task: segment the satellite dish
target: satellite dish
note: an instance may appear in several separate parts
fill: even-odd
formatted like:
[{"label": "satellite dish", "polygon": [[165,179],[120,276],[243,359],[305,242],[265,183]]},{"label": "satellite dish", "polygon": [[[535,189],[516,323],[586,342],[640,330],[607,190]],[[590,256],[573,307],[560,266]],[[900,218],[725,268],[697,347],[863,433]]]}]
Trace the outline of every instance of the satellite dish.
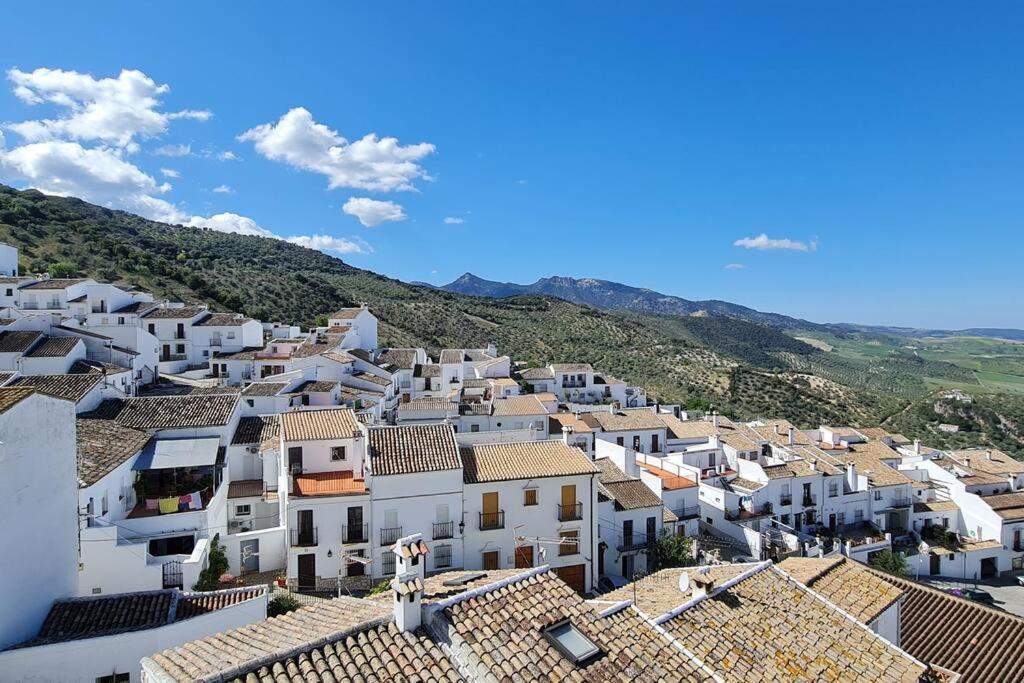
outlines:
[{"label": "satellite dish", "polygon": [[542,560],[546,557],[546,550],[547,549],[542,546],[541,546],[538,551],[539,558]]},{"label": "satellite dish", "polygon": [[679,591],[682,593],[686,593],[689,591],[690,583],[689,576],[688,572],[684,571],[679,575],[678,583]]}]

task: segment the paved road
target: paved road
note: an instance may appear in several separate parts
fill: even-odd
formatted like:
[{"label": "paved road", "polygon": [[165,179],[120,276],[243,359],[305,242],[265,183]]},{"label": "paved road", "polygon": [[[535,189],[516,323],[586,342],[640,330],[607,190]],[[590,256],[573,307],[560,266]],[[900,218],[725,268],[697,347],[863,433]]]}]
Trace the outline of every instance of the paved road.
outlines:
[{"label": "paved road", "polygon": [[[995,601],[994,606],[1016,615],[1024,617],[1024,587],[1019,584],[1016,577],[1001,577],[977,582],[977,587],[990,593]],[[921,581],[940,589],[953,588],[974,587],[974,583],[954,580],[933,580],[922,576]]]}]

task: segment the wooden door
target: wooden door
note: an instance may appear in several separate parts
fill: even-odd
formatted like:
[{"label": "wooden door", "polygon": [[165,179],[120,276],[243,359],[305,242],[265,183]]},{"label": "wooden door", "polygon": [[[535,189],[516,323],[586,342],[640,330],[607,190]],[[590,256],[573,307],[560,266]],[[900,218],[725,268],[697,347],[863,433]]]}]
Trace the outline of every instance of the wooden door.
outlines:
[{"label": "wooden door", "polygon": [[316,558],[315,554],[304,554],[298,556],[298,585],[300,589],[316,589]]},{"label": "wooden door", "polygon": [[500,551],[490,551],[482,553],[482,562],[484,570],[498,570],[500,567]]},{"label": "wooden door", "polygon": [[929,570],[931,575],[936,575],[940,574],[941,569],[940,568],[941,557],[935,554],[931,554],[930,559],[930,565]]},{"label": "wooden door", "polygon": [[515,568],[532,568],[534,565],[534,551],[533,546],[527,545],[516,547],[515,560]]},{"label": "wooden door", "polygon": [[482,494],[482,510],[481,527],[485,529],[491,529],[499,527],[499,494],[496,492],[487,492]]},{"label": "wooden door", "polygon": [[561,487],[561,502],[564,510],[569,511],[573,511],[577,500],[576,495],[576,485],[565,485]]}]

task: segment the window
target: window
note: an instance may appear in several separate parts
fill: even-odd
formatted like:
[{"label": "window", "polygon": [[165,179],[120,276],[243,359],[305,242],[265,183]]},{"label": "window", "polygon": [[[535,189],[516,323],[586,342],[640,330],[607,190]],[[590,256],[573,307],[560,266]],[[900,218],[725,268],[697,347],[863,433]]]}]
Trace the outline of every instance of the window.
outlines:
[{"label": "window", "polygon": [[346,458],[346,446],[336,446],[331,448],[331,461],[344,461]]},{"label": "window", "polygon": [[863,520],[863,510],[859,509],[858,509],[856,510],[855,511],[855,522],[862,522]]},{"label": "window", "polygon": [[876,488],[873,492],[873,500],[878,501],[882,500],[882,491]]},{"label": "window", "polygon": [[249,407],[254,407],[254,399],[246,399],[246,402]]},{"label": "window", "polygon": [[829,497],[836,497],[838,494],[838,486],[837,482],[829,482]]},{"label": "window", "polygon": [[435,568],[440,569],[451,567],[452,561],[452,545],[441,544],[434,547]]},{"label": "window", "polygon": [[176,347],[176,353],[179,354],[183,354],[185,351],[185,345],[183,344],[177,344]]},{"label": "window", "polygon": [[579,530],[559,532],[560,539],[559,552],[559,556],[572,555],[579,553]]},{"label": "window", "polygon": [[789,526],[790,524],[790,515],[788,514],[785,514],[781,515],[780,520],[783,525]]},{"label": "window", "polygon": [[839,512],[837,516],[837,522],[839,526],[841,526],[845,525],[845,513],[843,512]]},{"label": "window", "polygon": [[228,331],[226,336],[227,336],[228,339],[235,339],[235,332],[233,331]]},{"label": "window", "polygon": [[482,552],[482,564],[484,570],[495,570],[500,569],[500,551],[495,550],[495,551]]},{"label": "window", "polygon": [[616,444],[621,447],[624,446],[624,437],[617,437],[616,440]]},{"label": "window", "polygon": [[118,319],[118,324],[120,325],[124,325],[125,323],[125,317],[123,316],[119,316]]},{"label": "window", "polygon": [[210,350],[204,349],[202,353],[203,357],[208,357],[209,355],[209,351]]},{"label": "window", "polygon": [[155,336],[155,324],[151,323],[149,324],[148,325],[148,331],[151,335]]},{"label": "window", "polygon": [[471,433],[476,433],[480,431],[480,425],[476,424],[470,425],[470,429]]},{"label": "window", "polygon": [[95,679],[96,683],[130,683],[131,680],[130,673],[115,673],[110,675],[98,677]]},{"label": "window", "polygon": [[293,474],[303,472],[303,454],[302,447],[288,447],[288,461],[289,471]]},{"label": "window", "polygon": [[585,666],[603,654],[599,648],[567,619],[556,623],[543,631],[544,637],[549,644],[577,666]]},{"label": "window", "polygon": [[251,514],[251,504],[242,504],[236,505],[235,512],[236,516],[247,516]]},{"label": "window", "polygon": [[13,296],[13,289],[11,288],[7,288],[6,291],[6,296],[9,297]]},{"label": "window", "polygon": [[524,506],[534,506],[538,504],[538,490],[534,488],[532,489],[526,489],[524,492]]}]

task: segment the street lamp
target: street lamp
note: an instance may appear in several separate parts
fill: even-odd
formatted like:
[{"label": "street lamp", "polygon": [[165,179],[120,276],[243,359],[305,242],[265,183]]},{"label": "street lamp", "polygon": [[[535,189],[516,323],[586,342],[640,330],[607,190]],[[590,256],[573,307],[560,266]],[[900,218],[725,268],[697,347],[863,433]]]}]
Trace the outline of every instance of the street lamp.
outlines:
[{"label": "street lamp", "polygon": [[459,521],[460,522],[458,526],[459,528],[460,536],[464,536],[465,523],[464,519]]}]

